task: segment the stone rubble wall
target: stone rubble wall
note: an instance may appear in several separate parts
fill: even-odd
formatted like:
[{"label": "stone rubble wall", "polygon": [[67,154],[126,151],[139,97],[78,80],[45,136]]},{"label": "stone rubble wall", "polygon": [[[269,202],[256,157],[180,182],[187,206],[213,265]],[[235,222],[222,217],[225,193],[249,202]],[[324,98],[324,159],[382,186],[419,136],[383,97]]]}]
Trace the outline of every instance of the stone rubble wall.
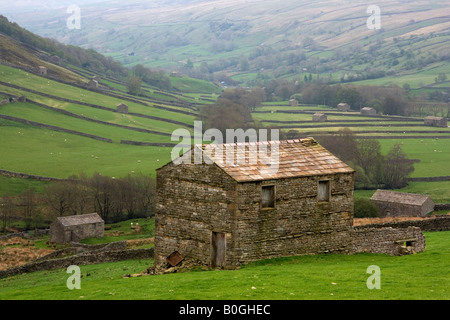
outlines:
[{"label": "stone rubble wall", "polygon": [[396,256],[411,253],[421,252],[425,250],[426,241],[424,236],[420,229],[416,227],[400,228],[396,229],[388,227],[380,228],[355,227],[353,234],[353,253],[368,253],[387,254]]}]

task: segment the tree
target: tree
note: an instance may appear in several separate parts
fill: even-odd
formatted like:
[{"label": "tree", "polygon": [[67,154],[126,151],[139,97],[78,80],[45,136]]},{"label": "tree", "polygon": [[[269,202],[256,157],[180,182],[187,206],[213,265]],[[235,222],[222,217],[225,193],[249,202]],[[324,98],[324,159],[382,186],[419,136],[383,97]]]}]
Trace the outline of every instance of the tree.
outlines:
[{"label": "tree", "polygon": [[73,188],[71,188],[71,182],[67,182],[56,182],[51,184],[47,186],[44,192],[44,198],[45,202],[51,209],[55,213],[59,216],[63,216],[68,213],[74,204],[74,199]]},{"label": "tree", "polygon": [[329,136],[325,136],[320,138],[320,142],[324,147],[343,161],[347,163],[354,162],[357,156],[358,152],[358,148],[355,135],[349,128],[345,128],[340,130],[335,134]]},{"label": "tree", "polygon": [[385,97],[382,104],[382,110],[384,114],[391,115],[405,115],[405,111],[408,103],[400,96],[392,94],[390,94],[386,96]]},{"label": "tree", "polygon": [[405,153],[402,150],[402,145],[398,143],[393,146],[389,151],[385,158],[383,168],[384,168],[383,177],[383,181],[386,188],[391,189],[395,189],[402,188],[407,186],[407,177],[414,171],[414,167],[412,162],[407,158]]},{"label": "tree", "polygon": [[377,187],[382,181],[382,171],[383,157],[381,153],[381,145],[379,141],[374,139],[361,139],[357,141],[356,163],[361,167],[364,173],[368,180],[367,181],[368,184],[363,186],[366,187],[374,186]]},{"label": "tree", "polygon": [[7,226],[8,221],[15,215],[16,207],[12,196],[11,196],[7,194],[1,199],[0,203],[0,207],[2,216],[2,220],[3,224],[2,230],[5,230]]},{"label": "tree", "polygon": [[18,206],[21,208],[21,212],[23,219],[25,223],[26,229],[30,228],[37,214],[37,198],[34,189],[27,189],[20,195],[19,200]]},{"label": "tree", "polygon": [[142,83],[142,79],[140,77],[134,76],[130,76],[127,80],[127,84],[128,92],[131,94],[136,95],[140,95],[142,90],[141,87]]},{"label": "tree", "polygon": [[376,207],[369,199],[361,198],[355,198],[354,201],[354,217],[357,218],[368,218],[377,217],[378,215],[378,211]]}]

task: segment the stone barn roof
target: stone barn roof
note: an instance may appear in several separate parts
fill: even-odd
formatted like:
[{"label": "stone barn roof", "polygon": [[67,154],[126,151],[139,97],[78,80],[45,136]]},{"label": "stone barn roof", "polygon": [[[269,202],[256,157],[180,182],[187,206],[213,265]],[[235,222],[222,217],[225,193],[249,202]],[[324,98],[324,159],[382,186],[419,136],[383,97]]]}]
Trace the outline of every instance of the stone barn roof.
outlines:
[{"label": "stone barn roof", "polygon": [[102,218],[96,213],[91,213],[93,214],[87,214],[71,216],[62,217],[58,217],[57,220],[58,221],[64,226],[72,226],[89,224],[96,223],[100,223],[104,222]]},{"label": "stone barn roof", "polygon": [[374,201],[387,202],[412,205],[420,206],[424,204],[431,197],[424,195],[420,194],[404,193],[386,190],[377,190],[371,198]]},{"label": "stone barn roof", "polygon": [[[201,148],[204,156],[217,165],[235,180],[239,182],[257,181],[275,179],[299,177],[343,173],[352,173],[355,171],[315,141],[312,137],[304,139],[300,139],[280,141],[270,141],[251,143],[235,143],[219,145],[214,144],[202,145],[195,145],[194,148]],[[278,146],[277,167],[276,173],[273,169],[273,164],[259,156],[259,152],[263,154],[267,154],[270,160],[270,150],[275,150]],[[231,153],[235,152],[236,160],[232,163],[226,159],[227,152]],[[217,152],[219,146],[223,147],[223,152]],[[268,150],[257,151],[264,147]]]}]

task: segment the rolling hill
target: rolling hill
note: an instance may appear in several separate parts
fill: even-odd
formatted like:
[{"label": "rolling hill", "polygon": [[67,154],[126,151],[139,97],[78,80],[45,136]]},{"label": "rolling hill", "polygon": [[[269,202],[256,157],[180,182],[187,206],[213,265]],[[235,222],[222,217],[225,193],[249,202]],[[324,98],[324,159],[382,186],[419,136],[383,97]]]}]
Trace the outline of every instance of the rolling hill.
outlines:
[{"label": "rolling hill", "polygon": [[[15,36],[0,33],[0,124],[1,138],[0,168],[3,174],[0,178],[0,193],[18,193],[29,186],[39,189],[39,180],[65,179],[74,174],[84,173],[90,175],[96,172],[110,176],[122,177],[130,174],[141,173],[153,176],[156,168],[169,161],[172,148],[180,141],[171,141],[172,132],[180,128],[192,131],[193,123],[197,116],[197,106],[212,100],[221,89],[209,82],[178,76],[169,78],[173,82],[172,91],[165,91],[142,83],[142,95],[136,96],[129,93],[124,78],[95,72],[90,68],[75,66],[69,62],[71,57],[55,59],[52,53],[39,48],[48,44],[44,39],[27,32],[18,26],[2,20],[3,31],[8,27]],[[123,103],[128,106],[128,112],[119,112],[116,106]],[[47,74],[39,74],[39,66],[47,67]],[[96,86],[88,85],[95,78],[98,82]],[[58,44],[58,49],[67,50],[66,46]],[[32,180],[17,178],[31,176]],[[77,47],[75,52],[86,52]]]},{"label": "rolling hill", "polygon": [[64,3],[57,9],[44,11],[38,16],[24,12],[9,12],[9,16],[34,32],[63,42],[94,49],[118,60],[128,66],[140,63],[150,67],[168,70],[180,70],[205,79],[216,80],[225,74],[241,85],[252,85],[276,78],[301,81],[306,74],[326,82],[354,82],[378,80],[380,84],[395,83],[401,85],[408,83],[411,87],[420,88],[434,84],[438,72],[450,73],[449,58],[450,25],[447,0],[429,1],[380,0],[376,4],[380,10],[380,29],[370,29],[367,25],[372,15],[367,1],[345,1],[323,0],[319,1],[291,0],[281,2],[273,0],[230,1],[216,0],[192,1],[136,1],[105,1],[80,4],[82,27],[78,30],[71,30],[64,26],[68,16]]}]

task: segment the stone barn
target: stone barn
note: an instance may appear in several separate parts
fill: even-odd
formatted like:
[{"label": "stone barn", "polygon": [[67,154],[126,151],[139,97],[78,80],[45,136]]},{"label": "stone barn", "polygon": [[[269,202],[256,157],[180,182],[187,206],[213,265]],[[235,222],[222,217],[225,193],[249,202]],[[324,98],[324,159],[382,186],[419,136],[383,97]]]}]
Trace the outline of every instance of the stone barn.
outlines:
[{"label": "stone barn", "polygon": [[410,216],[417,217],[424,217],[430,212],[434,211],[435,204],[429,196],[418,194],[396,192],[387,190],[377,190],[371,198],[372,203],[377,207],[380,217],[406,217]]},{"label": "stone barn", "polygon": [[315,113],[313,116],[313,121],[316,122],[326,122],[327,120],[327,115],[326,115],[322,113]]},{"label": "stone barn", "polygon": [[290,99],[289,101],[289,105],[292,106],[298,106],[299,104],[297,100],[295,99]]},{"label": "stone barn", "polygon": [[446,118],[440,117],[433,117],[429,116],[431,117],[427,117],[424,119],[424,123],[426,126],[441,127],[447,128],[448,126],[448,122]]},{"label": "stone barn", "polygon": [[43,76],[47,75],[47,68],[44,66],[39,66],[37,69],[37,71],[39,75],[43,75]]},{"label": "stone barn", "polygon": [[99,82],[96,80],[92,79],[88,82],[87,87],[90,89],[98,89],[99,87]]},{"label": "stone barn", "polygon": [[[313,138],[297,140],[215,145],[196,145],[182,156],[157,170],[157,204],[155,222],[155,266],[167,265],[169,257],[173,254],[194,261],[199,265],[232,269],[247,262],[274,257],[322,253],[349,253],[353,251],[352,243],[354,170],[318,144]],[[275,157],[268,161],[265,153]]]},{"label": "stone barn", "polygon": [[377,115],[377,111],[373,108],[367,107],[365,107],[361,109],[360,114],[363,115],[372,116]]},{"label": "stone barn", "polygon": [[338,111],[342,111],[346,112],[350,111],[350,105],[349,105],[346,103],[339,103],[337,107]]},{"label": "stone barn", "polygon": [[98,237],[104,237],[104,221],[96,212],[91,214],[76,215],[74,216],[59,217],[50,225],[50,242],[58,243],[62,244],[72,242],[78,242],[85,238]]},{"label": "stone barn", "polygon": [[116,110],[117,112],[121,113],[128,114],[128,106],[125,104],[123,103],[121,103],[117,105]]}]

